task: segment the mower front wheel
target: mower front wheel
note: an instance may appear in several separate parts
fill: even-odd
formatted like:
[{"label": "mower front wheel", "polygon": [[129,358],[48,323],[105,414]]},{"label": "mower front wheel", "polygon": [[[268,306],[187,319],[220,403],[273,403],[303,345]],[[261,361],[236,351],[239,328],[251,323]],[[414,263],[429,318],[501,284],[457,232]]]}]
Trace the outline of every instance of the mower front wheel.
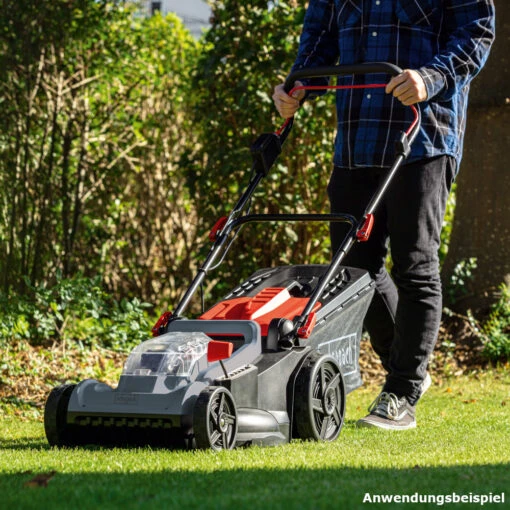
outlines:
[{"label": "mower front wheel", "polygon": [[69,427],[67,423],[67,413],[69,401],[72,393],[76,385],[71,383],[70,385],[61,385],[53,389],[50,393],[46,401],[44,413],[44,426],[47,439],[50,446],[69,446],[71,442]]},{"label": "mower front wheel", "polygon": [[294,426],[297,437],[305,440],[332,441],[337,438],[343,425],[345,410],[345,392],[344,383],[340,368],[333,357],[321,354],[317,351],[308,355],[297,376],[294,397]]},{"label": "mower front wheel", "polygon": [[199,395],[194,406],[193,421],[193,428],[196,448],[201,449],[212,449],[216,451],[234,448],[236,441],[238,423],[236,406],[232,395],[226,388],[219,386],[211,386],[204,389]]}]

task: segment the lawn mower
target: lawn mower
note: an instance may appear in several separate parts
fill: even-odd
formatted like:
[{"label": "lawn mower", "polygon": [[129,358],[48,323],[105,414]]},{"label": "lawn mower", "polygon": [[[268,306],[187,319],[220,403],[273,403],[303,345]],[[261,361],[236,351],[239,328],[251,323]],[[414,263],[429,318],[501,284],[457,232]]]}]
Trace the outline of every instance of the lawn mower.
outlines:
[{"label": "lawn mower", "polygon": [[[374,282],[366,271],[341,265],[342,260],[353,245],[368,240],[374,220],[374,211],[400,165],[408,155],[420,124],[420,111],[412,106],[413,117],[408,131],[402,132],[396,143],[396,155],[394,163],[360,219],[348,214],[249,214],[249,203],[255,190],[277,159],[292,127],[293,119],[288,119],[278,131],[261,135],[252,146],[252,176],[246,189],[228,217],[220,218],[209,235],[213,243],[206,259],[174,311],[164,313],[153,328],[154,337],[137,346],[128,357],[116,388],[91,379],[54,388],[46,401],[44,418],[45,432],[50,445],[69,446],[89,444],[120,445],[144,445],[221,450],[243,445],[277,445],[294,439],[331,441],[337,438],[344,421],[346,395],[362,384],[358,362],[363,321],[374,292]],[[225,256],[235,235],[244,224],[263,221],[278,222],[298,222],[321,221],[346,223],[348,232],[329,265],[300,265],[271,267],[258,270],[197,319],[186,319],[184,311],[206,276]],[[398,75],[402,70],[388,62],[347,66],[321,67],[294,71],[285,82],[285,91],[292,93],[295,81],[311,78],[365,74]],[[365,86],[327,85],[319,88],[360,88]],[[384,83],[365,87],[382,87]],[[319,87],[303,86],[307,90]]]}]

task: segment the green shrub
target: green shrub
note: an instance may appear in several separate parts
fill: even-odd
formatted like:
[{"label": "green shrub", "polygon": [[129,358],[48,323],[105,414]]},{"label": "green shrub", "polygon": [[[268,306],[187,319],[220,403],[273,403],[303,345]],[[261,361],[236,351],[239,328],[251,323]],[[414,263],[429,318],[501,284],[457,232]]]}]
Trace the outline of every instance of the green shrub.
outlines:
[{"label": "green shrub", "polygon": [[473,278],[474,272],[477,267],[477,259],[471,256],[470,258],[459,261],[456,265],[449,280],[446,285],[445,292],[446,301],[453,306],[456,302],[470,293],[469,284]]},{"label": "green shrub", "polygon": [[481,328],[484,347],[483,354],[493,361],[506,359],[510,359],[510,287],[502,283],[500,288],[499,299],[492,306],[489,316]]},{"label": "green shrub", "polygon": [[[54,1],[7,0],[0,11],[0,94],[3,110],[0,119],[0,284],[4,292],[30,293],[30,287],[54,281],[58,270],[67,278],[80,272],[88,276],[100,274],[109,290],[120,296],[136,295],[148,300],[172,297],[193,266],[195,242],[194,208],[185,188],[185,176],[176,162],[186,146],[198,143],[187,113],[191,74],[199,46],[176,15],[135,18],[130,3],[102,0]],[[28,276],[30,286],[26,287],[24,276]]]},{"label": "green shrub", "polygon": [[0,344],[15,340],[26,339],[33,345],[46,344],[53,342],[75,342],[85,346],[98,345],[109,348],[126,350],[149,337],[152,323],[148,315],[150,304],[142,302],[136,298],[117,301],[107,294],[102,288],[99,278],[87,278],[79,276],[70,279],[59,278],[56,284],[50,287],[45,284],[35,287],[30,287],[30,296],[10,296],[0,295]]},{"label": "green shrub", "polygon": [[[475,315],[472,310],[467,310],[465,315],[453,312],[449,307],[444,309],[445,315],[462,319],[468,324],[473,335],[479,339],[483,346],[483,354],[492,361],[496,361],[510,358],[510,286],[502,284],[499,291],[495,296],[494,302],[490,308],[489,315],[481,316],[479,312]],[[472,295],[471,283],[477,266],[477,259],[472,257],[460,261],[455,267],[450,278],[445,287],[445,301],[450,305],[455,305],[465,297]]]},{"label": "green shrub", "polygon": [[456,203],[456,189],[457,185],[454,183],[450,194],[448,199],[446,208],[445,215],[443,222],[441,234],[441,243],[439,251],[439,256],[441,266],[442,265],[447,255],[449,246],[453,223]]}]

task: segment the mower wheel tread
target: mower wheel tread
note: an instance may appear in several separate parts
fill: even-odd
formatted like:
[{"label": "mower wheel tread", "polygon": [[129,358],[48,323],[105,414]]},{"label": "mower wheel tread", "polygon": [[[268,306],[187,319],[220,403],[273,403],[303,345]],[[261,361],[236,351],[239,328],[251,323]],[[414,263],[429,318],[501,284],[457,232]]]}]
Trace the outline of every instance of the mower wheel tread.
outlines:
[{"label": "mower wheel tread", "polygon": [[236,406],[232,395],[226,388],[219,386],[209,386],[200,393],[195,403],[193,415],[193,428],[196,449],[212,449],[218,451],[224,449],[233,449],[236,443],[237,429],[238,423]]},{"label": "mower wheel tread", "polygon": [[69,401],[76,384],[65,384],[54,388],[50,393],[46,401],[44,415],[44,425],[46,436],[50,446],[69,446],[71,443],[70,428],[67,422],[67,413]]},{"label": "mower wheel tread", "polygon": [[345,388],[341,371],[334,358],[316,351],[309,354],[301,367],[296,379],[294,398],[294,422],[296,434],[299,438],[306,440],[327,441],[332,441],[337,438],[342,427],[345,413]]}]

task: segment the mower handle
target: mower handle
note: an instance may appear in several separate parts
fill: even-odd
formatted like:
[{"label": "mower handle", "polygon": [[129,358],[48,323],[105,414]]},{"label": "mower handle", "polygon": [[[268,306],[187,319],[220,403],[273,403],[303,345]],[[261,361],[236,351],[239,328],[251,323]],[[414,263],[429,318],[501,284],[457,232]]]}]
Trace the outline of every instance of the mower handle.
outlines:
[{"label": "mower handle", "polygon": [[[287,119],[281,128],[274,133],[261,135],[252,148],[254,156],[254,164],[255,174],[250,181],[249,185],[226,220],[222,223],[223,227],[215,232],[215,241],[206,260],[178,305],[173,314],[173,319],[179,318],[215,261],[221,248],[225,245],[228,234],[235,228],[251,221],[277,219],[272,216],[258,217],[254,215],[241,217],[242,212],[248,204],[257,186],[281,152],[281,148],[293,126],[293,117]],[[359,223],[358,228],[351,228],[351,232],[335,255],[329,268],[323,276],[305,308],[297,326],[302,326],[312,311],[319,298],[347,252],[354,243],[359,240],[358,233],[363,233],[368,217],[371,216],[398,167],[407,156],[407,150],[416,136],[420,122],[420,109],[412,106],[415,112],[415,121],[407,132],[403,133],[397,158],[380,188],[367,207],[363,217]],[[285,81],[284,88],[287,94],[292,89],[296,80],[310,78],[364,74],[387,74],[395,76],[401,73],[402,69],[392,63],[377,62],[351,65],[328,66],[296,70],[289,75]],[[327,217],[329,221],[346,221],[352,225],[355,219],[345,214],[340,219],[337,214],[337,218]],[[295,221],[305,219],[306,215],[298,217],[294,215],[288,215],[287,220]],[[325,216],[320,217],[309,215],[307,219],[324,220]],[[225,253],[229,250],[227,245]]]},{"label": "mower handle", "polygon": [[393,64],[385,62],[376,62],[372,63],[366,63],[349,65],[326,66],[310,68],[305,68],[294,71],[288,76],[285,82],[284,87],[285,92],[288,93],[292,90],[295,82],[302,79],[323,77],[381,73],[388,74],[392,76],[396,76],[404,71],[401,68]]}]

